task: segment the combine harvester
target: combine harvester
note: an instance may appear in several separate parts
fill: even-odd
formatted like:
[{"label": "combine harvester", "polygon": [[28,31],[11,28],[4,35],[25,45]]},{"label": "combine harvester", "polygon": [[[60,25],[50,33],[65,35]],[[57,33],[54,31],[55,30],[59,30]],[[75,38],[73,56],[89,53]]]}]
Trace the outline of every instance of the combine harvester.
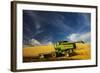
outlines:
[{"label": "combine harvester", "polygon": [[66,41],[59,41],[61,42],[57,42],[54,46],[56,51],[56,55],[57,57],[61,56],[65,56],[69,57],[71,53],[72,55],[74,52],[74,50],[76,47],[75,43]]}]

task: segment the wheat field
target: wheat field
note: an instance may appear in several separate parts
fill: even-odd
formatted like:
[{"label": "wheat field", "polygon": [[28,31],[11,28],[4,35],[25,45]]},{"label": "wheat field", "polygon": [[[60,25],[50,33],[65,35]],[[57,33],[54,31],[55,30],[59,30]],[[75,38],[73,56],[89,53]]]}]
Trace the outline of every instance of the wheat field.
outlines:
[{"label": "wheat field", "polygon": [[[83,43],[85,44],[81,43],[76,43],[76,49],[73,51],[75,51],[75,55],[74,55],[70,57],[63,56],[62,59],[60,56],[60,60],[84,60],[91,59],[91,49],[90,44]],[[39,46],[27,47],[23,48],[23,57],[31,57],[38,56],[40,54],[46,53],[55,52],[55,49],[53,45],[42,45],[44,46]],[[58,58],[57,59],[58,61]]]},{"label": "wheat field", "polygon": [[76,50],[75,51],[77,55],[76,55],[71,58],[76,59],[80,60],[78,59],[82,60],[80,59],[84,60],[82,59],[86,60],[84,59],[90,59],[91,57],[91,48],[90,44],[86,44],[76,43]]},{"label": "wheat field", "polygon": [[23,48],[23,57],[29,57],[36,56],[40,54],[46,53],[55,52],[54,46],[52,45],[44,45],[40,46],[28,47]]}]

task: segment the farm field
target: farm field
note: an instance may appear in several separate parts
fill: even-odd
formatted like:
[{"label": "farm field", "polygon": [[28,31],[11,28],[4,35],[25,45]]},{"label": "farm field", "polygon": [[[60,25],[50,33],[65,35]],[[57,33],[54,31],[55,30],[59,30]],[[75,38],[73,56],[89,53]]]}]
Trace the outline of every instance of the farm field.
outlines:
[{"label": "farm field", "polygon": [[91,55],[90,52],[91,54],[91,49],[90,44],[83,43],[85,44],[81,43],[76,43],[76,49],[75,49],[73,54],[72,55],[68,57],[68,56],[54,57],[53,58],[51,57],[47,58],[49,59],[45,58],[39,59],[39,55],[44,53],[44,51],[47,55],[49,52],[53,52],[54,54],[55,50],[55,49],[53,45],[47,45],[39,46],[27,47],[23,48],[23,62],[32,62],[47,61],[53,61],[66,60],[66,61],[69,60],[84,60],[91,59]]}]

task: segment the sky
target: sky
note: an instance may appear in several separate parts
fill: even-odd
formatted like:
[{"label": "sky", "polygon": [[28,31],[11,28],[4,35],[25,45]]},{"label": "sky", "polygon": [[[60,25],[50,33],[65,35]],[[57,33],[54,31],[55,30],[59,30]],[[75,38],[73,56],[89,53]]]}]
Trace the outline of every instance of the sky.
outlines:
[{"label": "sky", "polygon": [[34,45],[39,44],[48,44],[55,43],[59,41],[74,41],[72,42],[78,41],[82,41],[80,40],[90,43],[91,31],[91,14],[89,13],[85,13],[69,12],[64,12],[48,11],[43,11],[27,10],[23,10],[23,44],[36,44]]}]

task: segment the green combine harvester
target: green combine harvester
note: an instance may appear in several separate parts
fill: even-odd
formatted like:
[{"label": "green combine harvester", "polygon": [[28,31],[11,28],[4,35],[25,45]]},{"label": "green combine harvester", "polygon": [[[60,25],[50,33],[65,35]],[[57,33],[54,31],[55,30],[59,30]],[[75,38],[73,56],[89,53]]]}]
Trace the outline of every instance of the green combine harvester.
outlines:
[{"label": "green combine harvester", "polygon": [[59,41],[61,42],[57,42],[54,46],[56,50],[56,57],[63,56],[68,56],[68,57],[75,52],[74,51],[74,50],[76,47],[75,43],[66,41]]}]

